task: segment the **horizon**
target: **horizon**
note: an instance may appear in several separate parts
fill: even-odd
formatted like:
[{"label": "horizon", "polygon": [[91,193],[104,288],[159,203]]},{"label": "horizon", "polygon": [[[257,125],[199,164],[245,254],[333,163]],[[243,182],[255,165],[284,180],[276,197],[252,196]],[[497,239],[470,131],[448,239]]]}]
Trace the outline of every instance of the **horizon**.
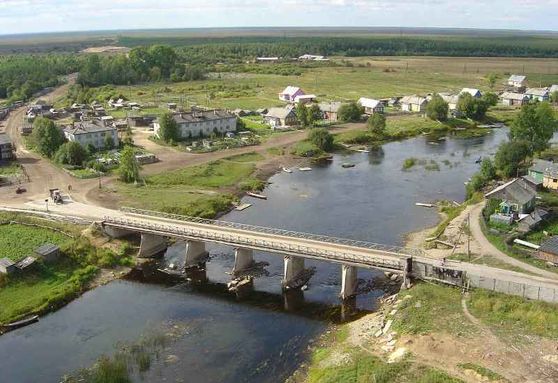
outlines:
[{"label": "horizon", "polygon": [[[311,0],[303,3],[296,0],[292,0],[279,4],[266,0],[218,0],[210,4],[200,4],[190,1],[162,0],[154,4],[145,0],[130,2],[123,0],[96,0],[91,2],[60,0],[11,0],[0,3],[0,36],[36,34],[188,29],[245,28],[413,28],[483,30],[491,31],[558,32],[555,20],[558,19],[558,0],[551,0],[546,2],[513,0],[509,1],[497,0],[485,5],[481,0],[473,0],[464,5],[432,0],[420,3],[408,0],[393,4],[385,0],[362,0],[349,2],[345,0]],[[413,25],[409,27],[408,20],[413,20]],[[355,20],[361,26],[355,27]]]}]

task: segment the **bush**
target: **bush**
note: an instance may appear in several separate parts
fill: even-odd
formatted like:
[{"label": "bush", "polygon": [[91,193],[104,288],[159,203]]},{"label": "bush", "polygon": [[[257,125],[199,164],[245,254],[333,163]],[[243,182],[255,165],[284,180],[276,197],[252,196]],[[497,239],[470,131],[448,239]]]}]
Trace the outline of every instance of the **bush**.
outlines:
[{"label": "bush", "polygon": [[82,166],[84,161],[87,159],[88,155],[87,151],[78,142],[73,141],[62,144],[57,151],[54,158],[56,162],[63,164],[78,166]]},{"label": "bush", "polygon": [[449,107],[447,103],[443,99],[439,94],[435,94],[427,105],[426,108],[426,113],[429,118],[436,121],[447,121]]},{"label": "bush", "polygon": [[386,119],[384,115],[379,113],[374,113],[368,120],[367,124],[370,132],[373,137],[377,139],[382,139],[385,137],[386,129]]},{"label": "bush", "polygon": [[333,147],[334,140],[332,134],[324,128],[314,128],[310,130],[308,136],[308,140],[318,147],[320,149],[324,151],[330,151]]},{"label": "bush", "polygon": [[338,111],[338,119],[343,122],[355,122],[359,121],[363,112],[363,108],[355,102],[350,103],[341,105]]}]

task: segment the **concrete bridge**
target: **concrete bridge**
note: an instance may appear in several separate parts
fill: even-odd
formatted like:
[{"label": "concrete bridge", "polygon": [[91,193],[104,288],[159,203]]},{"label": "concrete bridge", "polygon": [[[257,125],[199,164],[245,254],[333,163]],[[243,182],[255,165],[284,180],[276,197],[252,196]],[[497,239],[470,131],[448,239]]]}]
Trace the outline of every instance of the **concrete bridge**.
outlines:
[{"label": "concrete bridge", "polygon": [[208,255],[205,246],[207,242],[227,245],[235,248],[235,259],[233,274],[238,275],[254,266],[253,250],[264,251],[281,255],[284,259],[283,287],[287,287],[296,282],[305,272],[305,259],[316,259],[340,264],[342,279],[340,296],[344,299],[354,295],[357,287],[357,268],[376,269],[401,274],[403,278],[403,286],[407,286],[414,256],[422,255],[420,251],[393,246],[389,246],[366,242],[237,223],[188,217],[130,208],[122,208],[123,214],[116,216],[105,216],[102,222],[103,230],[112,237],[120,237],[135,233],[142,234],[138,257],[152,257],[166,249],[170,239],[178,240],[186,242],[185,265],[191,266],[204,262]]}]

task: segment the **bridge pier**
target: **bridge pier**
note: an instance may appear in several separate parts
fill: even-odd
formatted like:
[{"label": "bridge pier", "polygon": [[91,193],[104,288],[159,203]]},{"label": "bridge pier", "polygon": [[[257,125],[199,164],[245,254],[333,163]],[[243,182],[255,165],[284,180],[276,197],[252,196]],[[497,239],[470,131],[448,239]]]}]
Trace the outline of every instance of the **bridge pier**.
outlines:
[{"label": "bridge pier", "polygon": [[357,277],[357,268],[354,266],[342,265],[341,288],[340,297],[344,300],[352,297],[356,295],[356,290],[358,282]]},{"label": "bridge pier", "polygon": [[282,283],[283,289],[298,276],[304,269],[304,258],[293,256],[284,256],[284,274]]},{"label": "bridge pier", "polygon": [[403,290],[407,289],[411,287],[411,280],[412,264],[412,260],[413,259],[409,258],[405,260],[402,278],[403,279],[402,284],[400,289]]},{"label": "bridge pier", "polygon": [[204,262],[207,257],[209,253],[205,249],[205,242],[195,241],[186,241],[185,267],[190,267],[200,263]]},{"label": "bridge pier", "polygon": [[138,253],[138,257],[143,258],[149,258],[154,256],[166,250],[167,248],[167,238],[151,234],[143,233],[142,232],[141,237],[140,248]]},{"label": "bridge pier", "polygon": [[235,248],[235,261],[232,273],[235,275],[246,270],[251,268],[254,264],[253,254],[253,250],[244,248]]}]

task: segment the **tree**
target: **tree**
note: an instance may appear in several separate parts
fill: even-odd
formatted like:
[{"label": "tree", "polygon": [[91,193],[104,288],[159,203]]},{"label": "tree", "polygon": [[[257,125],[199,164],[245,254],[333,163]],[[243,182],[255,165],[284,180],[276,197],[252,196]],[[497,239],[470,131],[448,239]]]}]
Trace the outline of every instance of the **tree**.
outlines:
[{"label": "tree", "polygon": [[488,106],[496,106],[498,102],[499,98],[498,95],[492,92],[487,92],[483,94],[482,99],[486,102]]},{"label": "tree", "polygon": [[166,142],[177,141],[179,137],[179,130],[178,125],[175,120],[173,114],[170,112],[166,112],[160,119],[159,123],[160,127],[158,133],[157,133],[160,139]]},{"label": "tree", "polygon": [[429,118],[436,121],[446,121],[448,116],[449,107],[447,102],[445,102],[443,98],[439,95],[435,94],[427,105],[426,108],[426,113]]},{"label": "tree", "polygon": [[300,125],[303,127],[307,127],[309,124],[308,108],[302,103],[298,103],[296,106],[295,112]]},{"label": "tree", "polygon": [[319,120],[323,118],[322,113],[318,105],[314,103],[313,103],[308,110],[307,113],[309,125],[313,125]]},{"label": "tree", "polygon": [[134,149],[130,146],[125,146],[121,153],[120,160],[120,164],[118,169],[119,179],[124,182],[129,183],[136,182],[140,180],[140,176],[139,172],[141,168],[135,156]]},{"label": "tree", "polygon": [[517,176],[518,171],[527,157],[532,154],[529,142],[521,140],[520,140],[506,142],[501,144],[496,153],[494,161],[494,165],[501,176],[508,177]]},{"label": "tree", "polygon": [[494,166],[493,162],[490,158],[486,158],[482,160],[481,165],[480,173],[482,177],[486,180],[491,180],[495,178],[496,176],[496,170]]},{"label": "tree", "polygon": [[324,128],[312,128],[308,134],[308,139],[321,150],[328,151],[332,149],[333,147],[334,138],[328,130]]},{"label": "tree", "polygon": [[125,131],[123,136],[122,143],[123,145],[127,145],[132,146],[134,142],[133,139],[133,134],[132,129],[128,126]]},{"label": "tree", "polygon": [[105,135],[104,140],[104,149],[108,150],[112,150],[113,149],[115,145],[114,140],[111,133],[109,132],[108,131]]},{"label": "tree", "polygon": [[59,147],[54,157],[55,161],[59,163],[77,166],[81,166],[88,157],[87,150],[79,143],[74,141],[70,141],[63,144]]},{"label": "tree", "polygon": [[510,135],[513,140],[523,140],[529,143],[531,151],[539,152],[547,147],[549,142],[553,135],[556,128],[556,121],[552,107],[546,102],[524,105],[510,128]]},{"label": "tree", "polygon": [[363,112],[363,108],[355,102],[350,103],[341,105],[338,111],[338,119],[343,122],[355,122],[359,121]]},{"label": "tree", "polygon": [[486,76],[486,79],[490,88],[490,89],[494,89],[494,87],[498,78],[498,77],[495,73],[491,73]]},{"label": "tree", "polygon": [[481,98],[474,98],[471,94],[467,93],[462,93],[459,97],[457,105],[457,110],[459,111],[468,118],[475,120],[480,120],[484,117],[489,106],[486,101]]},{"label": "tree", "polygon": [[555,91],[550,94],[550,99],[553,103],[558,104],[558,90]]},{"label": "tree", "polygon": [[36,147],[37,151],[41,154],[50,158],[55,154],[58,149],[65,141],[64,132],[55,125],[53,121],[42,117],[37,117],[33,124],[33,128],[32,137]]},{"label": "tree", "polygon": [[370,132],[375,139],[380,139],[384,138],[385,134],[386,126],[386,119],[384,115],[379,113],[374,113],[369,118],[367,124]]}]

